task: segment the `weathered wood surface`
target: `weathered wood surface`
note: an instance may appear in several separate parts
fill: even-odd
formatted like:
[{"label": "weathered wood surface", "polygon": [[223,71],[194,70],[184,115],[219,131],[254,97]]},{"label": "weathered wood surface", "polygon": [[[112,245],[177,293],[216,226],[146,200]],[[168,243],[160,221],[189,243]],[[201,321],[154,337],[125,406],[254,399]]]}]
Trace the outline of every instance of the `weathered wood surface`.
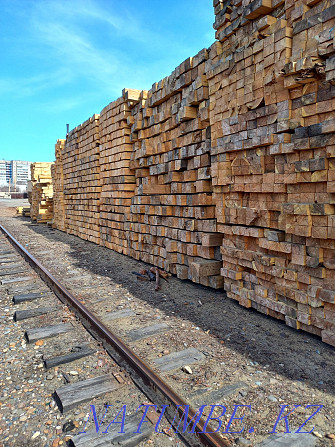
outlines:
[{"label": "weathered wood surface", "polygon": [[0,275],[3,271],[7,271],[10,268],[12,270],[18,269],[22,268],[22,264],[15,264],[13,265],[8,266],[6,265],[4,266],[0,265]]},{"label": "weathered wood surface", "polygon": [[131,309],[123,309],[123,310],[107,313],[104,314],[102,318],[103,318],[104,321],[111,321],[119,319],[127,318],[132,317],[136,315]]},{"label": "weathered wood surface", "polygon": [[64,364],[70,363],[81,358],[91,355],[95,353],[96,352],[87,345],[82,345],[84,346],[79,346],[75,348],[73,348],[73,351],[66,355],[63,355],[50,358],[44,359],[44,364],[46,368],[47,369],[48,369]]},{"label": "weathered wood surface", "polygon": [[172,353],[168,355],[158,358],[153,361],[156,367],[163,371],[169,371],[180,367],[199,362],[205,359],[205,355],[196,349],[194,348],[190,348],[182,351]]},{"label": "weathered wood surface", "polygon": [[24,282],[29,281],[34,279],[33,277],[29,276],[27,277],[20,277],[12,279],[1,280],[1,285],[9,284],[14,283]]},{"label": "weathered wood surface", "polygon": [[20,310],[15,312],[13,317],[15,321],[19,321],[31,318],[54,312],[60,310],[60,308],[58,307],[41,307],[37,308],[24,310]]},{"label": "weathered wood surface", "polygon": [[164,323],[160,323],[158,324],[133,330],[127,332],[127,337],[132,341],[136,341],[156,335],[172,329],[166,324]]},{"label": "weathered wood surface", "polygon": [[48,338],[54,337],[68,332],[74,330],[73,324],[69,323],[61,323],[63,324],[54,325],[45,327],[30,329],[25,332],[25,335],[29,343],[32,343],[38,340],[42,340]]},{"label": "weathered wood surface", "polygon": [[47,294],[50,292],[45,291],[47,292],[42,292],[38,293],[38,292],[24,294],[14,295],[13,298],[13,303],[15,304],[19,304],[24,302],[31,301],[47,296]]},{"label": "weathered wood surface", "polygon": [[116,390],[121,386],[112,375],[104,375],[64,386],[55,391],[56,400],[60,407],[62,414],[76,407],[97,397]]},{"label": "weathered wood surface", "polygon": [[0,264],[7,264],[16,262],[20,259],[17,259],[16,257],[12,259],[5,258],[1,259],[0,257]]},{"label": "weathered wood surface", "polygon": [[15,275],[20,273],[24,273],[25,272],[24,268],[20,268],[11,270],[8,271],[4,271],[0,270],[0,277],[5,276]]},{"label": "weathered wood surface", "polygon": [[149,91],[125,90],[121,97],[69,133],[65,141],[57,143],[56,154],[59,176],[58,185],[62,183],[60,198],[65,231],[169,271],[177,276],[207,286],[224,289],[228,297],[242,305],[283,321],[290,327],[306,331],[335,346],[335,290],[334,281],[335,259],[335,150],[334,87],[335,79],[334,0],[214,0],[216,40],[210,47],[185,60],[171,74],[153,85]]},{"label": "weathered wood surface", "polygon": [[[154,427],[146,419],[141,427],[141,433],[135,433],[138,431],[138,427],[143,415],[141,412],[130,416],[126,416],[124,433],[120,433],[120,425],[113,424],[109,429],[108,425],[113,419],[112,417],[108,422],[108,412],[106,416],[107,422],[103,423],[98,433],[96,433],[96,430],[91,430],[86,433],[76,435],[72,437],[71,442],[74,447],[96,447],[113,446],[134,447],[146,439],[152,434]],[[107,433],[102,433],[108,429]]]}]

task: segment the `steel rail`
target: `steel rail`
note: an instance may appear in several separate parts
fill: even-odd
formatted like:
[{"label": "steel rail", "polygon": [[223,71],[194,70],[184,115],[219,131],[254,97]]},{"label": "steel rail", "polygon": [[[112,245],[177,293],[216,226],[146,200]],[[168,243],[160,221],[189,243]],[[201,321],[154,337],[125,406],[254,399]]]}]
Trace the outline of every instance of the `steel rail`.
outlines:
[{"label": "steel rail", "polygon": [[[196,411],[185,401],[161,378],[142,360],[120,339],[111,331],[73,295],[25,248],[0,224],[0,229],[14,246],[41,277],[57,295],[63,297],[67,305],[73,308],[98,336],[102,340],[113,347],[119,354],[143,380],[147,384],[155,391],[159,390],[177,410],[181,418],[185,413],[181,407],[189,406],[187,422],[191,424],[196,415]],[[205,421],[202,417],[197,423],[195,427],[194,433],[204,447],[231,447],[230,443],[219,436],[218,432],[206,433],[202,433],[205,426]],[[209,423],[206,429],[211,430]],[[182,437],[183,433],[178,432]]]}]

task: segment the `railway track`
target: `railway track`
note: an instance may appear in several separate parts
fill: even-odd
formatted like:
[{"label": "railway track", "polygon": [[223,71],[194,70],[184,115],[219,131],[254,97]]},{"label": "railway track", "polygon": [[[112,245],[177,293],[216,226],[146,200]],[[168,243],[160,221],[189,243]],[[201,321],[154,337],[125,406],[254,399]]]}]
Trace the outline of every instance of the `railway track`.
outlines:
[{"label": "railway track", "polygon": [[[198,418],[198,413],[143,361],[134,353],[130,347],[126,344],[105,325],[81,302],[73,295],[31,254],[1,225],[0,230],[10,243],[36,272],[59,299],[72,310],[84,326],[95,338],[101,342],[108,353],[122,366],[130,373],[133,380],[155,405],[166,406],[166,417],[172,422],[177,419],[173,426],[177,432],[179,420],[187,421],[190,433],[179,431],[180,436],[188,445],[209,447],[230,446],[228,442],[215,432],[211,433],[206,418]],[[108,392],[112,392],[118,389],[118,381],[109,374],[64,387],[55,391],[55,398],[62,412],[69,410],[75,406],[91,400]],[[70,332],[74,329],[70,322],[30,329],[24,333],[28,343],[34,342]],[[88,345],[78,347],[67,355],[57,356],[44,360],[44,365],[48,368],[72,361],[95,353]],[[43,306],[15,312],[13,317],[15,321],[28,319],[58,311],[60,307],[54,306]],[[83,445],[87,447],[101,445],[103,437],[99,432],[95,437],[93,432],[86,435],[75,437],[71,442],[75,447]],[[24,302],[42,299],[48,292],[30,292],[13,296],[13,303],[17,305]],[[131,332],[130,336],[134,341],[145,338],[146,333],[153,334],[166,330],[167,326],[162,324],[150,327],[147,331],[138,330]],[[122,445],[132,445],[136,445],[151,434],[152,430],[146,429],[142,436],[126,433]],[[0,276],[25,274],[25,270],[19,262],[9,269],[0,270]],[[3,263],[14,261],[12,257],[14,252],[7,248],[7,244],[1,244],[0,249],[0,254],[6,257],[2,259]],[[184,352],[182,356],[182,361],[202,359],[201,353],[191,349]],[[13,279],[2,279],[1,285],[31,281],[32,276],[20,276]],[[179,366],[181,356],[175,356],[162,363],[164,369],[173,369],[172,362]],[[132,315],[131,309],[114,313],[113,319],[121,319]],[[110,445],[113,441],[113,435],[118,442],[120,435],[115,431],[108,438],[103,445]],[[95,441],[99,438],[99,444]]]},{"label": "railway track", "polygon": [[[86,274],[84,268],[70,269],[70,274],[66,275],[66,261],[61,269],[50,251],[43,251],[43,246],[33,242],[29,244],[34,252],[39,253],[44,260],[50,258],[50,264],[56,274],[52,275],[20,244],[2,227],[0,228],[6,237],[63,303],[70,307],[90,333],[101,342],[106,350],[132,381],[150,400],[160,408],[164,405],[170,405],[165,413],[167,426],[175,419],[174,429],[182,418],[185,405],[190,404],[188,422],[192,420],[201,406],[206,405],[202,418],[196,426],[197,435],[179,433],[180,442],[174,433],[173,443],[183,442],[189,445],[237,445],[255,445],[244,438],[246,431],[242,435],[230,434],[240,430],[244,425],[251,428],[252,419],[246,412],[244,424],[240,425],[242,414],[235,414],[236,421],[232,421],[232,411],[236,405],[250,404],[250,400],[259,393],[260,385],[250,384],[250,379],[244,374],[238,373],[232,381],[218,384],[216,371],[218,362],[224,370],[227,355],[214,359],[204,348],[204,344],[196,343],[200,328],[194,327],[195,346],[184,342],[178,334],[183,334],[183,329],[170,319],[163,320],[161,313],[146,306],[140,307],[124,289],[114,290],[107,296],[108,282],[104,276]],[[222,408],[215,408],[213,414],[208,414],[214,404],[230,406],[230,413],[220,419],[223,423],[219,433],[202,433],[208,417],[220,416]],[[154,433],[154,446],[165,445],[164,434],[155,434],[155,426],[147,435]],[[316,445],[317,439],[311,435],[302,435],[300,439],[301,445]],[[15,280],[29,277],[20,263],[16,267]],[[264,445],[284,445],[271,443],[276,442],[273,435],[264,434],[263,440]],[[205,386],[202,380],[197,383],[197,372],[205,371],[209,382]],[[218,421],[211,421],[206,431],[215,431],[218,427]],[[9,264],[15,265],[12,252],[5,255]],[[299,414],[293,423],[297,424],[304,420],[304,414]],[[55,396],[62,409],[62,400],[55,389]],[[73,436],[72,445],[84,445],[79,442]],[[286,445],[294,445],[291,437]],[[23,312],[31,310],[32,302]],[[30,279],[25,279],[21,284],[29,283]],[[177,406],[181,406],[176,420]],[[58,309],[49,311],[49,316],[54,313]],[[170,349],[166,349],[166,338]],[[158,344],[160,353],[156,355]],[[232,424],[228,431],[229,420]],[[107,445],[113,445],[109,439]],[[56,264],[60,270],[57,274]],[[324,441],[324,445],[332,445]],[[18,320],[23,316],[18,314]],[[256,363],[255,369],[260,368]],[[61,282],[54,277],[61,278]],[[31,321],[32,315],[27,321]]]}]

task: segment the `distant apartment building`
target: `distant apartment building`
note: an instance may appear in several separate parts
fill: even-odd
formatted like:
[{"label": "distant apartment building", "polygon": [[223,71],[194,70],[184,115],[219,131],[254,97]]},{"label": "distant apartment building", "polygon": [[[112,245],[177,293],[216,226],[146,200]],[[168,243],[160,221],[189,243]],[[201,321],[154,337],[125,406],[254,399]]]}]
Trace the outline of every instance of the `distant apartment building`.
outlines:
[{"label": "distant apartment building", "polygon": [[12,187],[17,187],[22,191],[26,190],[28,180],[30,180],[30,166],[32,162],[15,160],[7,161],[9,160],[0,160],[0,186],[8,186],[9,190]]}]

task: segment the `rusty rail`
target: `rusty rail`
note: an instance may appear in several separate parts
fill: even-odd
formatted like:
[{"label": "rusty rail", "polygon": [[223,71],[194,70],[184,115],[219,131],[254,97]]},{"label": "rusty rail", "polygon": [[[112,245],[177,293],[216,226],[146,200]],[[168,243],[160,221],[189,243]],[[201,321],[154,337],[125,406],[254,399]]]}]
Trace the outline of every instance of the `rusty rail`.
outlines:
[{"label": "rusty rail", "polygon": [[[151,389],[157,392],[157,390],[175,407],[189,405],[181,397],[176,394],[166,382],[161,378],[120,339],[112,332],[74,296],[31,254],[0,224],[0,229],[12,244],[59,298],[66,304],[73,309],[78,316],[85,322],[84,326],[89,328],[97,335],[99,339],[111,346],[120,355]],[[230,447],[230,443],[222,438],[218,433],[202,433],[205,426],[205,421],[202,417],[195,427],[195,434],[203,446],[208,447]],[[189,407],[187,422],[191,422],[196,415],[196,411],[190,406]],[[184,415],[183,408],[178,408],[180,416]],[[213,430],[208,423],[207,430]],[[182,436],[184,434],[178,433]]]}]

